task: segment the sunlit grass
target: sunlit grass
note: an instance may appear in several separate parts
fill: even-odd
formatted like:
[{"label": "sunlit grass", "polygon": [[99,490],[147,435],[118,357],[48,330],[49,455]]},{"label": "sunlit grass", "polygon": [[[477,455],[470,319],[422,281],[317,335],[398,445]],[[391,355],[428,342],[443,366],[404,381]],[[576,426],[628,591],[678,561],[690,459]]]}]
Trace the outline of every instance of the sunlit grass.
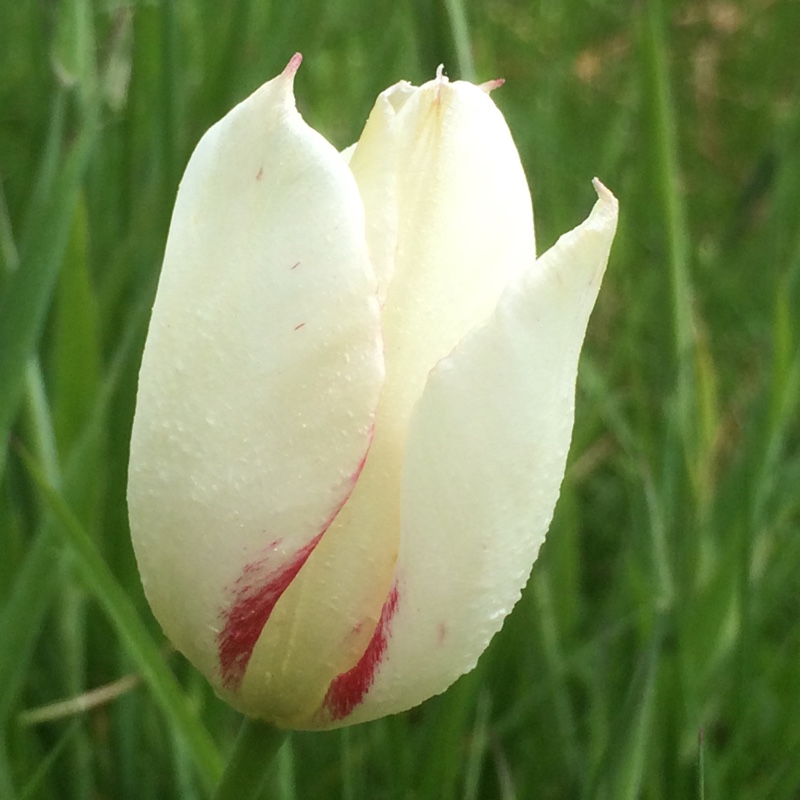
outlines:
[{"label": "sunlit grass", "polygon": [[0,798],[203,798],[218,774],[241,720],[165,642],[144,601],[126,529],[125,474],[137,370],[177,183],[190,151],[206,127],[300,51],[306,56],[296,84],[299,110],[340,148],[355,140],[377,92],[402,78],[421,83],[444,61],[449,75],[507,79],[493,95],[509,120],[532,186],[540,250],[584,218],[594,199],[590,179],[598,175],[621,198],[621,225],[582,363],[571,464],[551,532],[521,602],[475,670],[444,695],[407,714],[339,732],[295,735],[278,757],[271,798],[468,798],[753,798],[797,798],[800,787],[800,370],[800,97],[796,46],[800,5],[790,0],[710,3],[645,0],[639,3],[495,0],[422,2],[108,2],[64,0],[52,4],[0,3],[0,442],[0,592]]}]

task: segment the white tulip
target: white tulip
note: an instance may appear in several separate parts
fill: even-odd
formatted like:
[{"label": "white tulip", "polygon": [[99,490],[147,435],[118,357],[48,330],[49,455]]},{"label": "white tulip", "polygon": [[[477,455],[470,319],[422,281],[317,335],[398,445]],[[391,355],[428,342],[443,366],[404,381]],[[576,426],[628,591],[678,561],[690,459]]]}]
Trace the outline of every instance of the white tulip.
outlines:
[{"label": "white tulip", "polygon": [[132,437],[128,497],[133,541],[147,597],[167,635],[232,706],[286,728],[330,728],[400,712],[444,690],[475,663],[520,596],[553,514],[571,437],[577,364],[586,326],[599,289],[616,225],[617,201],[597,180],[598,200],[588,219],[536,260],[530,192],[510,133],[488,90],[441,75],[418,88],[403,82],[380,94],[359,142],[342,155],[305,123],[295,108],[292,86],[300,56],[205,133],[189,162],[178,193],[142,365]]}]

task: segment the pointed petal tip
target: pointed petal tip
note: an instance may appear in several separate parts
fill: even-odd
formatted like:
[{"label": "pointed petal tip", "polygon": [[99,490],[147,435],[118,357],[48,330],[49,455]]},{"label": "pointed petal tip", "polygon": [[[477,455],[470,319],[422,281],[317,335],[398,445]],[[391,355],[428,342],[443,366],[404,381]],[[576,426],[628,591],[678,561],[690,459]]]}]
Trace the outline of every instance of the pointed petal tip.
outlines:
[{"label": "pointed petal tip", "polygon": [[302,62],[303,58],[301,53],[297,52],[291,58],[281,74],[286,79],[292,82]]},{"label": "pointed petal tip", "polygon": [[592,180],[592,184],[597,194],[600,201],[606,203],[610,203],[615,209],[618,205],[618,201],[614,194],[595,176]]},{"label": "pointed petal tip", "polygon": [[613,231],[616,229],[619,203],[616,197],[596,176],[592,181],[593,186],[597,194],[598,199],[590,215],[590,219],[596,220],[601,226],[606,225],[611,225]]},{"label": "pointed petal tip", "polygon": [[499,78],[497,79],[489,80],[479,85],[479,88],[488,94],[501,86],[505,83],[505,78]]}]

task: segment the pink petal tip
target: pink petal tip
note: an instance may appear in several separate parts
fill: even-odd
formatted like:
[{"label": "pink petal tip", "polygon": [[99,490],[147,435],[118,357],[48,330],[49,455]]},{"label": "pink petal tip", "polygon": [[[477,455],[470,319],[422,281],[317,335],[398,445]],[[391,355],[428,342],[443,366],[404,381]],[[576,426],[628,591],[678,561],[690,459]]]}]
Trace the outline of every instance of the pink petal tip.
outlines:
[{"label": "pink petal tip", "polygon": [[501,86],[505,83],[505,78],[499,78],[493,80],[487,81],[479,85],[479,88],[488,93]]},{"label": "pink petal tip", "polygon": [[303,59],[302,53],[297,52],[292,57],[283,71],[282,75],[286,78],[293,79],[299,68]]}]

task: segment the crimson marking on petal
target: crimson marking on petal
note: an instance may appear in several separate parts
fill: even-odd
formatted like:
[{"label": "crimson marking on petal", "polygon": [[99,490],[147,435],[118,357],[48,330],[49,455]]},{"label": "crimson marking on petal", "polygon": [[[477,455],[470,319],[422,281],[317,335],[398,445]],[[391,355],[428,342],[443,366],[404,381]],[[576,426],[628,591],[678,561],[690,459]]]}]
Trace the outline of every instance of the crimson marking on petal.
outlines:
[{"label": "crimson marking on petal", "polygon": [[234,586],[234,602],[224,613],[224,626],[217,636],[218,653],[223,686],[230,690],[236,690],[240,684],[256,643],[278,600],[294,579],[322,537],[324,530],[305,546],[294,553],[288,561],[279,568],[263,575],[269,561],[269,557],[246,565]]},{"label": "crimson marking on petal", "polygon": [[330,684],[323,702],[323,707],[334,721],[347,717],[363,700],[374,681],[377,669],[385,654],[390,634],[391,621],[397,609],[399,599],[398,584],[394,583],[383,606],[377,626],[364,653],[354,667],[347,671],[338,675]]},{"label": "crimson marking on petal", "polygon": [[278,601],[294,579],[349,498],[364,467],[374,435],[374,424],[368,434],[368,443],[364,454],[347,481],[349,485],[341,500],[324,522],[316,536],[293,554],[277,569],[269,569],[275,550],[283,539],[277,538],[268,545],[269,554],[245,565],[241,573],[232,586],[233,602],[222,613],[223,626],[216,637],[222,684],[227,690],[236,691],[240,685],[255,646]]}]

